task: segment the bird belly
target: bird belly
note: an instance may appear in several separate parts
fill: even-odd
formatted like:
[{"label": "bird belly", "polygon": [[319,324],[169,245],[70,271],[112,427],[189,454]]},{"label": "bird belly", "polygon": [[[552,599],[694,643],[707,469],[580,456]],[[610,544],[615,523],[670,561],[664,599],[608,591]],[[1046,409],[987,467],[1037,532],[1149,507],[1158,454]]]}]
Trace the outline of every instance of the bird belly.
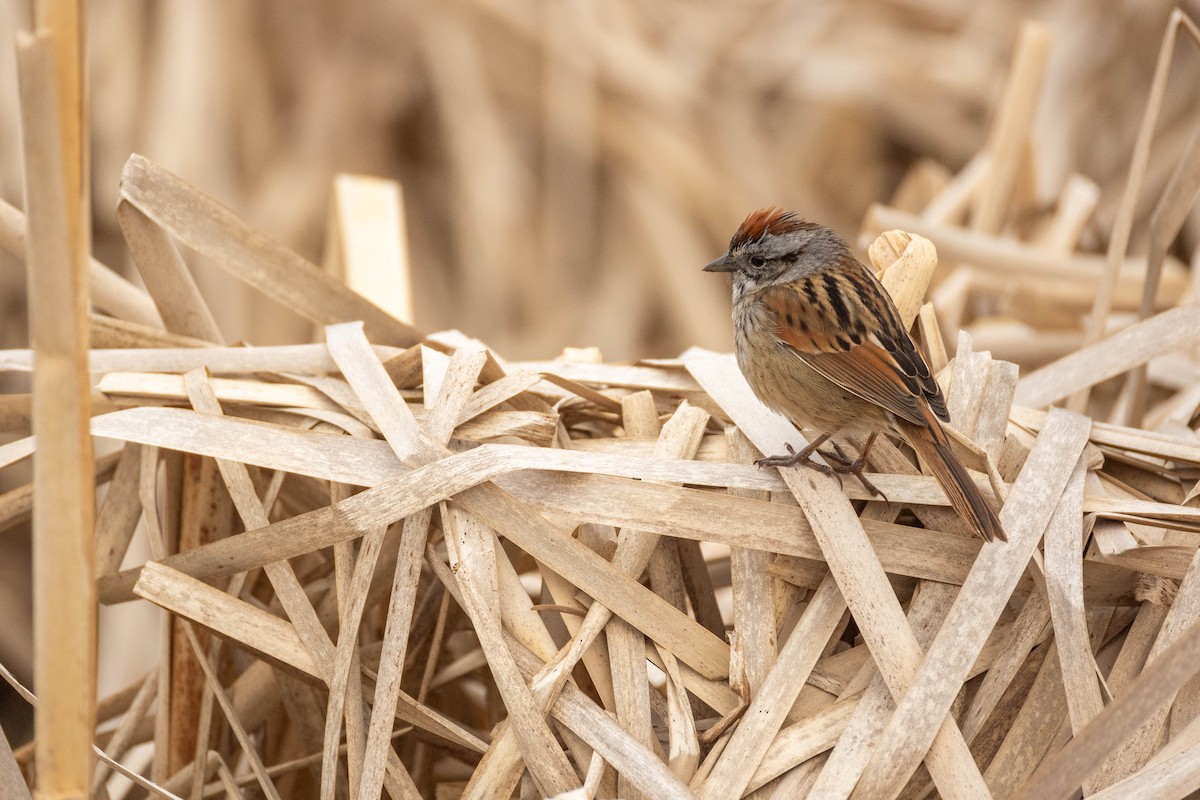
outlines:
[{"label": "bird belly", "polygon": [[796,426],[825,433],[869,431],[890,428],[890,421],[882,408],[850,392],[807,365],[796,353],[772,336],[738,330],[737,336],[737,358],[740,369],[758,398],[768,407],[784,416]]}]

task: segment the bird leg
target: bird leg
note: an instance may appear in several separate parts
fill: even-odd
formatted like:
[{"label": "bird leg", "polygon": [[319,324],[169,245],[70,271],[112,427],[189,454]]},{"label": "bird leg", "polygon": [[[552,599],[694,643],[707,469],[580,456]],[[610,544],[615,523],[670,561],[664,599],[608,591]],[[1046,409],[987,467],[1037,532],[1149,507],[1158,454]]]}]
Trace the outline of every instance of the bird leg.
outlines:
[{"label": "bird leg", "polygon": [[873,432],[867,440],[858,458],[852,461],[834,441],[832,445],[836,455],[822,453],[823,457],[830,463],[830,468],[834,473],[854,475],[872,497],[878,496],[883,497],[884,501],[890,502],[886,496],[865,477],[864,470],[866,463],[866,457],[878,434]]},{"label": "bird leg", "polygon": [[822,434],[811,442],[799,452],[795,451],[791,444],[787,444],[788,455],[771,456],[756,460],[755,464],[760,467],[788,467],[800,465],[807,466],[827,475],[834,474],[834,469],[829,466],[812,460],[811,455],[830,438],[830,434]]}]

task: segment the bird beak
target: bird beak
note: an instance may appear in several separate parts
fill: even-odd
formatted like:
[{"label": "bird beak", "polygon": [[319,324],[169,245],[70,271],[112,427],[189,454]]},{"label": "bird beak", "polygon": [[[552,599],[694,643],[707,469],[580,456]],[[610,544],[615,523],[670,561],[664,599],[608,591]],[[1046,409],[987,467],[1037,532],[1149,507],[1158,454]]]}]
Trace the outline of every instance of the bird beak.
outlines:
[{"label": "bird beak", "polygon": [[727,252],[726,254],[704,266],[702,271],[711,272],[731,272],[736,271],[737,265]]}]

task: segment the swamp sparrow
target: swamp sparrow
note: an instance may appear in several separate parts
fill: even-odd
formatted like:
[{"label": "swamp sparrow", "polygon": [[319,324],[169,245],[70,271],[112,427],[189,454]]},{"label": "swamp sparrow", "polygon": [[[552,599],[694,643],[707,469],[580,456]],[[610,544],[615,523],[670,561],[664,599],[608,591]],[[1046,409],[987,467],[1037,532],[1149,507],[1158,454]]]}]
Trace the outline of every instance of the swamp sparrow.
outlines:
[{"label": "swamp sparrow", "polygon": [[[893,302],[875,276],[853,256],[846,243],[834,231],[773,207],[750,214],[734,234],[727,253],[703,268],[709,272],[730,272],[733,277],[733,317],[738,365],[759,399],[797,426],[817,430],[820,435],[800,451],[759,460],[759,466],[806,465],[823,471],[854,474],[874,496],[879,493],[862,474],[869,448],[880,431],[902,435],[938,481],[954,509],[987,541],[1006,538],[1000,521],[951,448],[950,441],[939,420],[950,422],[943,394],[903,324]],[[869,433],[859,458],[852,462],[840,454],[822,454],[829,466],[811,460],[811,455],[834,433]]]}]

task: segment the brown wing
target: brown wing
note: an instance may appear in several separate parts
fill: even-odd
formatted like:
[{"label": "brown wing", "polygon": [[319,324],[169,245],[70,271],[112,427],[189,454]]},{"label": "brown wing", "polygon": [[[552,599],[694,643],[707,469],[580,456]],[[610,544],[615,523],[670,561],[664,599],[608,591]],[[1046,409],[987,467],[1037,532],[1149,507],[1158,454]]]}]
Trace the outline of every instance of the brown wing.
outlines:
[{"label": "brown wing", "polygon": [[775,323],[779,340],[795,352],[805,363],[847,390],[917,425],[925,422],[920,407],[924,402],[939,419],[949,421],[944,398],[928,367],[901,322],[898,313],[882,286],[862,265],[855,261],[837,272],[822,271],[764,293],[762,302]]}]

